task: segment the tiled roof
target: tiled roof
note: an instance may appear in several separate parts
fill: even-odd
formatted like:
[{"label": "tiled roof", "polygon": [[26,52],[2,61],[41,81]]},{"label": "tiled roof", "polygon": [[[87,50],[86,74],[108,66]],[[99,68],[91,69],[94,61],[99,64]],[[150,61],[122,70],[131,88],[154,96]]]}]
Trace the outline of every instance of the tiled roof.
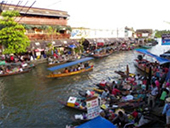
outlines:
[{"label": "tiled roof", "polygon": [[1,8],[1,11],[9,10],[13,11],[11,10],[19,11],[21,15],[28,15],[39,16],[58,17],[65,17],[65,18],[69,17],[68,13],[65,11],[54,10],[41,8],[30,7],[32,8],[28,7],[24,6],[25,7],[21,6],[18,6],[10,4],[2,4],[0,8]]},{"label": "tiled roof", "polygon": [[138,29],[137,28],[136,33],[152,33],[153,32],[152,29]]}]

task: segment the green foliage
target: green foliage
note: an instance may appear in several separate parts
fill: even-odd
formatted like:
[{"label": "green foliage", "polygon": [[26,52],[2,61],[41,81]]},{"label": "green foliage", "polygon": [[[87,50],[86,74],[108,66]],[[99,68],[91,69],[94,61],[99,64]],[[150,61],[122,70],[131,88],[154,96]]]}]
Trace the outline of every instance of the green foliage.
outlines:
[{"label": "green foliage", "polygon": [[21,16],[20,15],[18,11],[4,11],[6,12],[2,12],[1,15],[2,16],[8,18],[12,18],[17,16]]},{"label": "green foliage", "polygon": [[4,47],[5,48],[3,52],[5,54],[17,53],[21,53],[26,52],[26,48],[30,45],[30,42],[27,36],[24,34],[25,32],[24,26],[21,25],[14,21],[13,17],[16,16],[18,16],[19,13],[14,11],[7,11],[2,13],[3,18],[0,21],[0,25],[3,26],[1,30],[0,31],[0,45],[1,43]]},{"label": "green foliage", "polygon": [[72,31],[72,28],[69,26],[53,25],[52,26],[46,25],[35,25],[21,24],[23,25],[25,29],[34,29],[35,28],[44,30],[48,30],[50,26],[54,31],[55,29],[58,33],[61,29],[62,31],[65,27],[65,31],[66,30]]},{"label": "green foliage", "polygon": [[155,34],[156,39],[157,38],[161,38],[162,36],[162,34],[170,34],[170,30],[165,30],[159,31],[157,30]]},{"label": "green foliage", "polygon": [[70,31],[71,33],[72,29],[70,26],[66,26],[66,30]]}]

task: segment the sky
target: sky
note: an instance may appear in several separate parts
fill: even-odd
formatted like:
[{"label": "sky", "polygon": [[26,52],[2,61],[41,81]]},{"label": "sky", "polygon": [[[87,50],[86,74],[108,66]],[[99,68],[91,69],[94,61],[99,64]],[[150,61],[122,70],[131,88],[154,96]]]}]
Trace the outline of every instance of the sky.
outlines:
[{"label": "sky", "polygon": [[[84,27],[88,28],[109,29],[120,29],[125,27],[126,26],[130,28],[132,27],[136,30],[137,29],[170,30],[170,23],[166,23],[170,21],[170,17],[169,10],[170,0],[47,0],[36,0],[35,5],[34,3],[33,7],[37,7],[51,9],[66,11],[67,11],[70,16],[68,21],[68,25],[72,27]],[[27,6],[31,6],[35,0],[20,0],[21,1],[20,5],[23,5],[28,1]],[[19,0],[8,1],[10,0],[5,2],[11,4],[17,4]]]}]

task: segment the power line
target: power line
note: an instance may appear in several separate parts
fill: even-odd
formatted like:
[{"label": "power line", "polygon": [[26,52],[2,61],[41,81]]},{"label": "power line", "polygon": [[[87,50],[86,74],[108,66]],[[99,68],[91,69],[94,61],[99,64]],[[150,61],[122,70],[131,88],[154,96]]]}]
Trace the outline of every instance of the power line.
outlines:
[{"label": "power line", "polygon": [[[23,5],[20,11],[19,9],[19,14],[23,9],[27,4],[29,2],[27,1],[24,6]],[[17,18],[16,16],[14,20]]]},{"label": "power line", "polygon": [[27,1],[24,6],[23,6],[19,12],[21,12],[26,5],[27,5],[28,1]]},{"label": "power line", "polygon": [[[27,14],[27,13],[31,7],[35,4],[36,1],[35,0],[32,4],[27,10],[25,14]],[[24,16],[20,18],[18,22],[20,22],[20,21]]]},{"label": "power line", "polygon": [[47,6],[48,7],[49,7],[61,2],[61,1],[61,0],[54,3]]},{"label": "power line", "polygon": [[3,11],[7,3],[7,0],[5,4],[5,1],[3,5],[4,5],[2,8]]},{"label": "power line", "polygon": [[22,3],[22,1],[19,1],[15,7],[14,6],[14,10],[16,10],[18,6],[18,5]]}]

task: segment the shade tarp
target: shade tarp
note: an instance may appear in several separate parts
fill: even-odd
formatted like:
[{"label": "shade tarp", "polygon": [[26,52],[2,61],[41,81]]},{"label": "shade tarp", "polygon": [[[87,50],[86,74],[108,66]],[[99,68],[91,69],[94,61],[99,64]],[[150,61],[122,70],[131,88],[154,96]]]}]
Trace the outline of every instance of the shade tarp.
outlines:
[{"label": "shade tarp", "polygon": [[76,45],[70,45],[67,47],[72,48],[76,48]]},{"label": "shade tarp", "polygon": [[170,53],[164,53],[166,54],[161,54],[160,57],[170,57]]},{"label": "shade tarp", "polygon": [[75,128],[118,128],[116,126],[111,123],[111,122],[104,118],[100,116],[99,116],[95,118]]},{"label": "shade tarp", "polygon": [[87,61],[94,59],[93,57],[88,57],[84,58],[71,62],[60,65],[49,68],[47,68],[48,70],[53,71],[57,70],[68,67],[74,65]]},{"label": "shade tarp", "polygon": [[6,62],[4,61],[0,61],[0,65],[6,65]]},{"label": "shade tarp", "polygon": [[150,56],[156,59],[159,63],[160,64],[170,63],[170,60],[163,58],[151,53],[148,51],[144,49],[136,49],[137,52]]}]

